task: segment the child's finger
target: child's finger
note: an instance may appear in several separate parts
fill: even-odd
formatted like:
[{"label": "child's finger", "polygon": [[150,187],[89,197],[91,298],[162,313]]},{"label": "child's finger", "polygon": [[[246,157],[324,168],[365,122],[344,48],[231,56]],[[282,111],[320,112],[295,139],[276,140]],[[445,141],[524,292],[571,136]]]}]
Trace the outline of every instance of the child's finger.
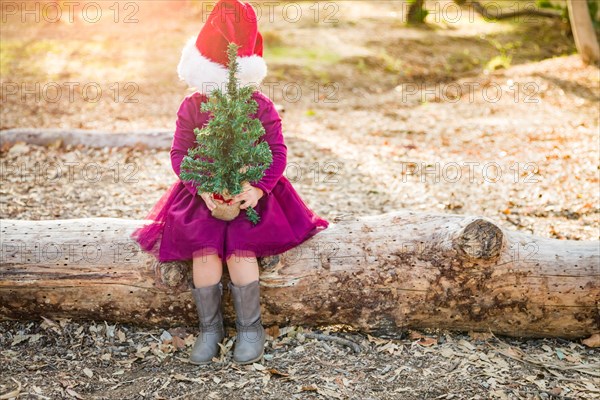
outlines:
[{"label": "child's finger", "polygon": [[246,209],[250,203],[251,199],[247,196],[245,196],[240,200],[245,202],[240,205],[241,210],[242,209]]},{"label": "child's finger", "polygon": [[215,202],[211,200],[209,200],[208,205],[209,210],[214,210],[217,206]]},{"label": "child's finger", "polygon": [[247,195],[246,193],[242,193],[235,196],[233,202],[235,203],[240,202],[244,200],[247,200]]},{"label": "child's finger", "polygon": [[216,204],[213,200],[211,196],[208,194],[206,194],[202,196],[202,197],[210,211],[212,211],[215,207],[216,209]]},{"label": "child's finger", "polygon": [[244,204],[239,207],[245,209],[247,208],[250,207],[255,207],[257,205],[257,201],[255,200],[247,200]]}]

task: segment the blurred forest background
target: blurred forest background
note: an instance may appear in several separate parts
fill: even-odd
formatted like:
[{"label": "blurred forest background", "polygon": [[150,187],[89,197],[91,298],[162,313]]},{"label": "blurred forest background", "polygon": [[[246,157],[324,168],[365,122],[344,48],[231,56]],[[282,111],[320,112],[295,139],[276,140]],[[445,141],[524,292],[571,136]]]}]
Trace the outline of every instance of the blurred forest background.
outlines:
[{"label": "blurred forest background", "polygon": [[[598,68],[581,63],[566,14],[566,1],[480,1],[490,11],[551,10],[564,17],[526,15],[500,20],[486,19],[469,7],[450,1],[426,1],[421,24],[406,21],[415,1],[366,1],[253,3],[258,10],[269,72],[261,89],[285,108],[284,127],[290,153],[287,175],[314,208],[331,220],[353,214],[375,214],[401,208],[481,214],[504,221],[506,226],[554,238],[598,239]],[[21,14],[3,4],[2,40],[0,46],[2,90],[1,129],[24,127],[78,129],[124,132],[140,130],[173,130],[179,102],[191,91],[177,77],[176,68],[185,39],[196,35],[212,6],[211,2],[185,1],[102,2],[101,12],[82,3],[70,10],[65,4],[58,20],[56,9],[40,2],[22,3],[43,14]],[[50,167],[38,182],[8,173],[3,178],[16,184],[3,186],[1,217],[29,219],[105,216],[142,218],[174,178],[165,151],[76,149],[66,151],[58,144],[52,148],[3,149],[4,162],[25,161],[26,173],[38,165],[72,161],[97,162],[103,167],[102,186],[85,178],[70,182]],[[589,2],[598,31],[598,10]],[[115,173],[116,163],[129,169]]]}]

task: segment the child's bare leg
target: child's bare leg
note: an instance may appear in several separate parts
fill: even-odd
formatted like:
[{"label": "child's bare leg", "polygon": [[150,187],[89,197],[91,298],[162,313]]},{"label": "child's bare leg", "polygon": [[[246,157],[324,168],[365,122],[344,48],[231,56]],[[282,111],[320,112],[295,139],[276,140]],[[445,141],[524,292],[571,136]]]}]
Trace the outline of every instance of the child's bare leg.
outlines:
[{"label": "child's bare leg", "polygon": [[226,261],[230,277],[234,285],[239,286],[244,286],[259,279],[259,268],[257,258],[251,253],[247,253],[244,255],[239,255],[235,254],[228,257]]},{"label": "child's bare leg", "polygon": [[193,258],[193,280],[195,288],[206,287],[214,285],[221,281],[223,271],[221,258],[216,254],[209,254],[196,257]]}]

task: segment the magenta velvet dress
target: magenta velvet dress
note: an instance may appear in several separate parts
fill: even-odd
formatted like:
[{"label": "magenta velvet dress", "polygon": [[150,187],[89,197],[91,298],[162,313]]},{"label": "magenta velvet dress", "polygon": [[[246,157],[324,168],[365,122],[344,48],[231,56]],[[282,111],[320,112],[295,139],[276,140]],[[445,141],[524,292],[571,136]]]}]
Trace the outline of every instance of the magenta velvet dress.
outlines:
[{"label": "magenta velvet dress", "polygon": [[[329,226],[329,222],[315,214],[302,200],[284,174],[287,160],[287,148],[284,142],[281,120],[271,100],[257,90],[253,95],[258,104],[258,110],[255,116],[261,121],[265,129],[264,139],[270,146],[274,160],[261,180],[251,184],[263,190],[264,194],[259,200],[255,208],[262,220],[256,225],[247,220],[244,209],[233,221],[225,221],[214,218],[203,200],[198,194],[193,183],[177,180],[155,205],[146,219],[152,221],[137,229],[132,235],[144,251],[150,252],[161,262],[190,259],[208,254],[218,254],[223,261],[232,255],[263,257],[282,253],[300,244]],[[178,118],[170,155],[173,169],[178,176],[181,162],[190,147],[196,146],[194,128],[202,128],[209,119],[209,114],[200,110],[201,104],[208,99],[203,93],[195,92],[184,99],[177,114]]]}]

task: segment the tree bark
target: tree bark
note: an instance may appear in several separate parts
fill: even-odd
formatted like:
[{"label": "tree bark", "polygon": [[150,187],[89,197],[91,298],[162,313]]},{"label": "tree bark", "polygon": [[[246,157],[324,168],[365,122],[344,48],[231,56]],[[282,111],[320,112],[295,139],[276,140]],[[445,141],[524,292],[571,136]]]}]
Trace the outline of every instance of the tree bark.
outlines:
[{"label": "tree bark", "polygon": [[573,33],[577,49],[584,63],[589,64],[600,62],[600,49],[587,4],[587,1],[577,0],[568,0],[568,8],[571,28]]},{"label": "tree bark", "polygon": [[[503,229],[484,218],[447,214],[398,212],[337,222],[296,248],[277,256],[261,258],[261,300],[264,324],[317,326],[324,324],[346,324],[366,332],[395,335],[406,329],[441,328],[463,331],[489,331],[507,336],[581,338],[600,331],[600,250],[598,241],[567,241],[543,238]],[[192,286],[190,262],[157,263],[153,256],[141,251],[129,236],[142,221],[97,218],[89,219],[42,221],[2,220],[0,283],[0,319],[36,319],[40,316],[104,320],[166,327],[176,324],[197,324],[197,316],[189,290]],[[232,326],[234,315],[229,296],[225,293],[225,321]]]},{"label": "tree bark", "polygon": [[423,24],[425,16],[423,15],[426,11],[424,8],[424,0],[414,0],[410,6],[407,15],[407,22],[411,24]]}]

